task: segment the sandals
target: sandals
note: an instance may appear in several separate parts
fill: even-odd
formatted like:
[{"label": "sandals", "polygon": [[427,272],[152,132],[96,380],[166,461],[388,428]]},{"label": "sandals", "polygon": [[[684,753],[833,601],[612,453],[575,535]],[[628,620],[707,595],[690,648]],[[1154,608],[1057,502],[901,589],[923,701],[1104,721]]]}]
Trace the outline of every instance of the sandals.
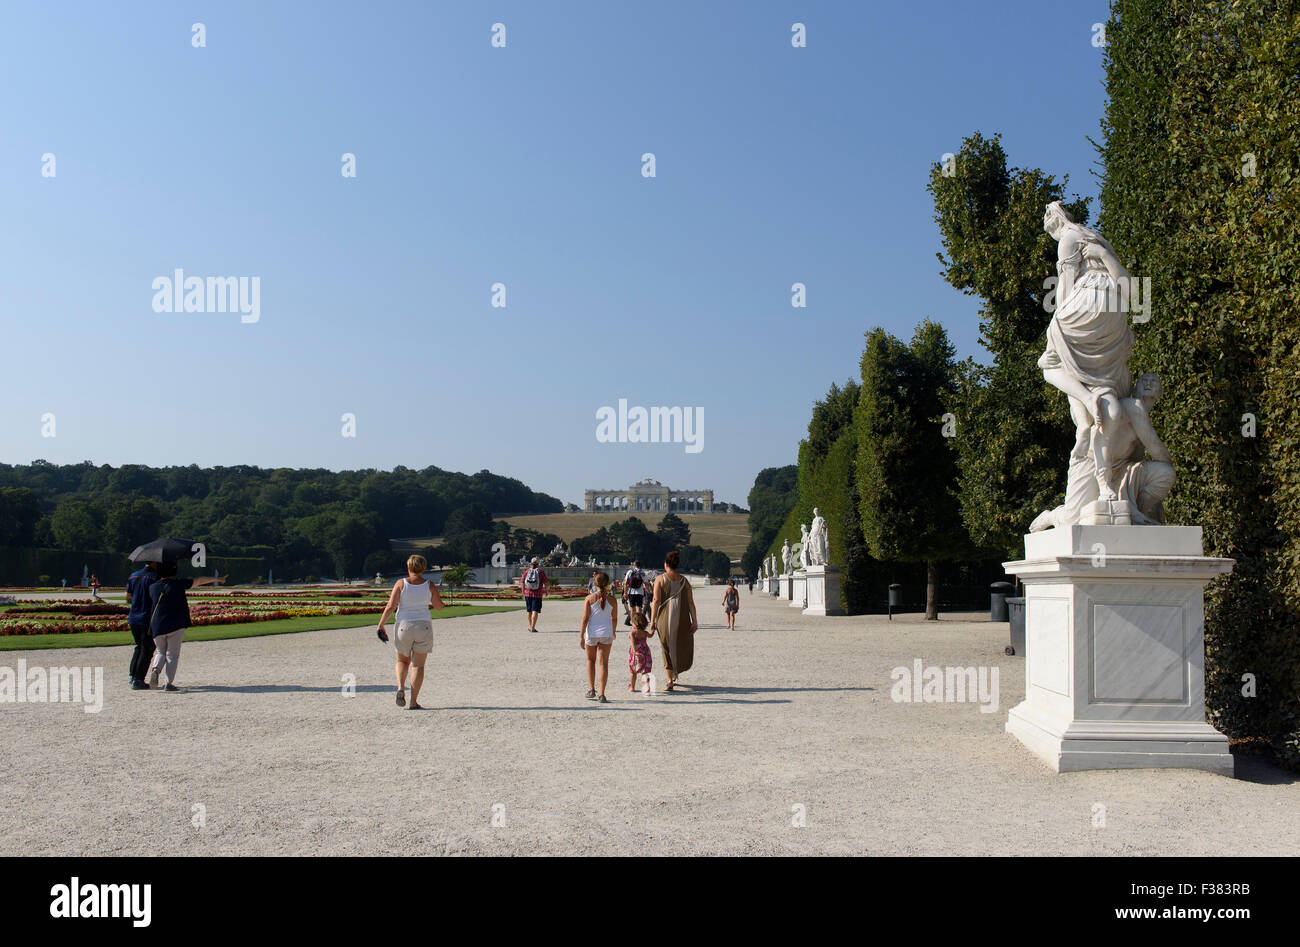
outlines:
[{"label": "sandals", "polygon": [[597,695],[594,689],[589,689],[585,695],[586,699],[592,700],[596,699]]},{"label": "sandals", "polygon": [[601,694],[597,699],[597,703],[609,703],[605,695]]},{"label": "sandals", "polygon": [[399,707],[406,707],[405,689],[397,691],[396,696],[396,705]]},{"label": "sandals", "polygon": [[413,700],[407,709],[412,711],[425,709],[423,706],[414,701]]}]

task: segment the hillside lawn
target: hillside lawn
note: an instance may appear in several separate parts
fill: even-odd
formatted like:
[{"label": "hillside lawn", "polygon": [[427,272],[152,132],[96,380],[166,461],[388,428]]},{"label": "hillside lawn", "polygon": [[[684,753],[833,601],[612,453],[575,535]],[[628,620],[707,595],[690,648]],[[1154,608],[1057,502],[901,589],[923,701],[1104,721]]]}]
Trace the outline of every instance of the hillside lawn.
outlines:
[{"label": "hillside lawn", "polygon": [[[566,545],[573,540],[593,533],[599,528],[630,517],[638,518],[653,532],[665,514],[659,513],[642,513],[610,514],[581,512],[500,517],[496,520],[508,522],[512,526],[558,535]],[[748,514],[677,514],[690,527],[692,544],[725,552],[731,559],[739,559],[749,543]]]}]

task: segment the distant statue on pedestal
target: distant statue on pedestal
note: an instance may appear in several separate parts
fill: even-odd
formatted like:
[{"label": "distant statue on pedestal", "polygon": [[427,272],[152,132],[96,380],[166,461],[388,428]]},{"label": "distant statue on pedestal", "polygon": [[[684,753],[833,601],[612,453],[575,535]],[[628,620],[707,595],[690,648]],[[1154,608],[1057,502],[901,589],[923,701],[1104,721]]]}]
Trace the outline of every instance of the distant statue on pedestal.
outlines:
[{"label": "distant statue on pedestal", "polygon": [[809,563],[808,554],[809,531],[807,526],[800,524],[801,536],[798,555],[799,564],[800,568],[806,571]]},{"label": "distant statue on pedestal", "polygon": [[792,562],[792,550],[788,539],[785,539],[783,545],[781,552],[781,557],[783,568],[783,574],[790,574]]},{"label": "distant statue on pedestal", "polygon": [[807,559],[809,565],[820,566],[829,565],[828,536],[828,529],[826,521],[821,515],[818,508],[814,508],[813,513],[814,514],[807,542],[809,548]]}]

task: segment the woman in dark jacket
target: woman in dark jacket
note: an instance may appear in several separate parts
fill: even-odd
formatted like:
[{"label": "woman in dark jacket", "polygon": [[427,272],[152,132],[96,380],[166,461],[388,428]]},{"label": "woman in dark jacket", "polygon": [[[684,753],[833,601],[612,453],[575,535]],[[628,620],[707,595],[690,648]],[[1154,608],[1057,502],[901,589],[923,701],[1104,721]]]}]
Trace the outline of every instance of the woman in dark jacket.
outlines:
[{"label": "woman in dark jacket", "polygon": [[177,569],[175,562],[166,562],[158,565],[158,580],[149,587],[151,610],[149,628],[156,649],[148,681],[151,687],[157,687],[160,672],[165,666],[167,682],[164,691],[178,691],[174,683],[184,633],[190,622],[186,589],[223,582],[225,578],[201,577],[194,579],[180,579],[176,577]]}]

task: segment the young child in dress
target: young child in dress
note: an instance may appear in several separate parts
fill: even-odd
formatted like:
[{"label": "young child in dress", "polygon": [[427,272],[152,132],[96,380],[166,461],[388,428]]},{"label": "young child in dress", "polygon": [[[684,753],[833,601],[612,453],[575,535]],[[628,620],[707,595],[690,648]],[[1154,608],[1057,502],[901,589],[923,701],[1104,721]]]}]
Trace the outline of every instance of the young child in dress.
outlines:
[{"label": "young child in dress", "polygon": [[629,667],[631,675],[628,691],[635,691],[638,674],[646,675],[642,693],[650,694],[652,685],[652,658],[647,639],[654,634],[653,628],[648,628],[648,619],[644,611],[638,609],[632,613],[632,629],[629,651]]}]

